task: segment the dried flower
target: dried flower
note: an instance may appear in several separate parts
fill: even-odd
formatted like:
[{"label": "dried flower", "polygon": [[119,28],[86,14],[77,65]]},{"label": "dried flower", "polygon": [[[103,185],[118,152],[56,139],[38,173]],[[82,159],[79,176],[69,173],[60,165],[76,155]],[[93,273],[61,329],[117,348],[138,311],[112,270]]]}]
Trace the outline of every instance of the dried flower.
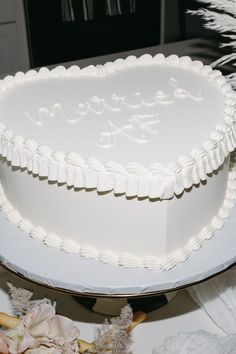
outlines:
[{"label": "dried flower", "polygon": [[[79,338],[79,330],[70,319],[55,314],[55,308],[48,299],[38,300],[31,300],[33,293],[21,288],[18,289],[9,284],[12,300],[16,309],[20,315],[26,312],[21,319],[0,312],[0,325],[10,329],[0,332],[0,354],[71,354],[75,353],[98,354],[130,354],[129,349],[131,342],[129,332],[140,323],[146,319],[146,314],[140,311],[133,315],[132,308],[128,305],[123,308],[119,317],[114,318],[109,321],[107,320],[97,332],[97,337],[94,342],[89,343]],[[37,305],[32,308],[33,304]]]},{"label": "dried flower", "polygon": [[8,286],[11,299],[11,304],[12,304],[15,315],[21,316],[32,310],[35,306],[37,306],[41,304],[48,304],[53,306],[56,307],[56,303],[46,298],[38,300],[31,300],[32,296],[33,298],[33,293],[30,291],[25,289],[19,288],[14,287],[11,283],[7,283]]},{"label": "dried flower", "polygon": [[[187,11],[194,15],[198,15],[203,18],[206,22],[205,27],[211,30],[213,30],[221,34],[221,36],[231,40],[221,44],[222,47],[231,47],[232,53],[223,56],[212,64],[213,67],[230,63],[234,66],[236,66],[236,8],[236,0],[197,0],[197,2],[207,5],[208,8],[200,9],[196,11]],[[231,84],[233,88],[236,88],[236,73],[232,73],[226,76],[228,80]]]},{"label": "dried flower", "polygon": [[69,354],[78,353],[78,345],[77,340],[79,336],[79,330],[71,320],[65,317],[61,316],[55,314],[55,308],[47,304],[42,304],[33,308],[33,310],[24,316],[16,327],[7,331],[0,333],[0,352],[4,354],[16,354],[21,353],[44,354],[48,353],[59,354]]},{"label": "dried flower", "polygon": [[90,351],[87,352],[90,354],[104,354],[108,352],[110,353],[123,354],[128,354],[128,348],[130,347],[131,341],[130,337],[126,330],[131,323],[133,318],[133,313],[131,307],[128,305],[122,309],[119,317],[112,318],[110,321],[106,320],[102,327],[97,330],[97,339],[93,342],[94,348]]}]

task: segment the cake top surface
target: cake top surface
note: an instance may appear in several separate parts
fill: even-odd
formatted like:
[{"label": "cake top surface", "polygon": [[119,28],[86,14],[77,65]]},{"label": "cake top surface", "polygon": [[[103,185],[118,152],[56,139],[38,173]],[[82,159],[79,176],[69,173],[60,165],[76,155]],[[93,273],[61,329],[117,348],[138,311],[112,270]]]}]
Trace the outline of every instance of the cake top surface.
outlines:
[{"label": "cake top surface", "polygon": [[183,165],[185,160],[189,166],[189,159],[198,159],[194,154],[199,156],[204,152],[215,149],[215,141],[219,145],[228,124],[232,122],[232,111],[234,107],[233,92],[220,72],[212,69],[198,61],[193,61],[188,57],[179,58],[174,55],[166,58],[162,55],[154,56],[146,55],[139,58],[133,56],[100,66],[91,66],[81,70],[74,66],[68,69],[61,67],[51,70],[43,68],[38,72],[30,71],[25,74],[19,73],[14,77],[7,77],[0,83],[0,119],[3,124],[2,135],[5,140],[10,139],[13,144],[23,144],[31,142],[31,148],[40,150],[46,156],[68,155],[74,163],[87,168],[93,166],[96,171],[113,162],[130,173],[142,174],[156,166],[162,166],[166,173],[171,161]]},{"label": "cake top surface", "polygon": [[166,63],[157,64],[151,63],[147,65],[138,65],[127,67],[104,76],[75,75],[50,76],[36,80],[27,81],[24,85],[17,85],[6,93],[0,101],[0,111],[1,121],[10,129],[23,136],[32,138],[39,144],[47,145],[54,150],[66,152],[77,152],[84,159],[95,158],[104,163],[113,160],[120,164],[125,165],[131,162],[136,162],[148,167],[155,162],[166,164],[170,161],[178,160],[180,156],[188,154],[192,148],[203,144],[218,123],[224,120],[224,97],[219,89],[204,77],[193,71]]}]

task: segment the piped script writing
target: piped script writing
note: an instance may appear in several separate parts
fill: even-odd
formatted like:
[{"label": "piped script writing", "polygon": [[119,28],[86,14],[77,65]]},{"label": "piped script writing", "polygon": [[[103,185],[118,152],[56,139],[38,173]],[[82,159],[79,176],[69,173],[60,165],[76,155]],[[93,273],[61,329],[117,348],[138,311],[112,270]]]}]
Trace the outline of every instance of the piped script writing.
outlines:
[{"label": "piped script writing", "polygon": [[[182,87],[176,79],[172,78],[168,81],[170,88],[167,92],[158,89],[154,94],[147,98],[139,91],[129,96],[122,96],[115,93],[108,97],[91,96],[85,103],[81,103],[76,104],[72,107],[61,103],[56,103],[48,107],[41,107],[35,112],[25,110],[25,114],[30,121],[39,126],[45,125],[48,119],[61,118],[65,121],[72,124],[78,123],[83,120],[93,116],[101,116],[103,121],[101,126],[105,126],[105,130],[101,132],[98,138],[98,145],[101,147],[110,147],[114,145],[118,135],[137,143],[147,143],[151,137],[158,134],[157,126],[160,121],[158,109],[158,105],[168,105],[173,104],[175,100],[189,99],[197,101],[202,101],[203,99],[201,91],[194,93]],[[117,119],[113,119],[116,113],[128,113],[127,121],[121,125],[117,124]],[[110,111],[110,118],[108,115]]]},{"label": "piped script writing", "polygon": [[101,133],[99,143],[100,146],[105,147],[112,147],[115,143],[115,139],[117,135],[121,135],[134,142],[139,143],[148,143],[150,135],[157,135],[158,133],[157,128],[156,130],[155,125],[161,121],[158,118],[158,114],[141,114],[139,115],[134,115],[129,119],[128,124],[122,126],[118,126],[110,120],[106,120],[107,126],[107,131]]}]

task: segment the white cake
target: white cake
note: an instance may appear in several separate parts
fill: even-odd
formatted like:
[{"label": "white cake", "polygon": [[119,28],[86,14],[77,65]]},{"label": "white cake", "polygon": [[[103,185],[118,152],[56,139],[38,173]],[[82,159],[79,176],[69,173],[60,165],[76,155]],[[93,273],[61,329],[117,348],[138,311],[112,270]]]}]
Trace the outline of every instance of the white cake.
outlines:
[{"label": "white cake", "polygon": [[0,84],[0,151],[1,209],[8,219],[18,225],[26,235],[42,241],[46,245],[87,258],[95,258],[99,261],[127,266],[168,269],[187,259],[193,250],[198,250],[205,240],[211,238],[216,230],[222,227],[235,201],[235,172],[229,170],[230,156],[236,145],[236,130],[234,117],[235,103],[235,94],[220,72],[187,57],[178,58],[175,54],[167,58],[159,54],[154,57],[147,55],[137,58],[133,56],[100,66],[90,66],[80,70],[76,65],[68,69],[58,67],[50,71],[46,68],[6,77]]}]

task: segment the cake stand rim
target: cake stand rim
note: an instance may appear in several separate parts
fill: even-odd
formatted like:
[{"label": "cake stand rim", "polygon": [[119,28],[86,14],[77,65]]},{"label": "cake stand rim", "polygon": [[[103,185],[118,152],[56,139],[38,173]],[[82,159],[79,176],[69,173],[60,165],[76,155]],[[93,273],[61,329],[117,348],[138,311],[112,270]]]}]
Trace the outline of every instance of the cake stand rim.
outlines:
[{"label": "cake stand rim", "polygon": [[209,280],[210,280],[219,275],[222,274],[232,268],[236,265],[236,261],[229,265],[223,269],[216,272],[206,277],[201,279],[194,282],[187,283],[176,287],[160,290],[134,294],[130,293],[125,294],[119,293],[121,294],[115,294],[111,293],[111,294],[91,292],[79,292],[75,290],[71,290],[55,286],[51,286],[45,283],[38,281],[34,279],[28,278],[22,274],[18,271],[14,271],[13,269],[9,267],[0,260],[0,266],[12,274],[21,279],[33,284],[47,288],[47,289],[62,293],[67,294],[74,296],[90,298],[132,298],[149,297],[156,296],[169,293],[183,290],[189,287],[197,285]]}]

